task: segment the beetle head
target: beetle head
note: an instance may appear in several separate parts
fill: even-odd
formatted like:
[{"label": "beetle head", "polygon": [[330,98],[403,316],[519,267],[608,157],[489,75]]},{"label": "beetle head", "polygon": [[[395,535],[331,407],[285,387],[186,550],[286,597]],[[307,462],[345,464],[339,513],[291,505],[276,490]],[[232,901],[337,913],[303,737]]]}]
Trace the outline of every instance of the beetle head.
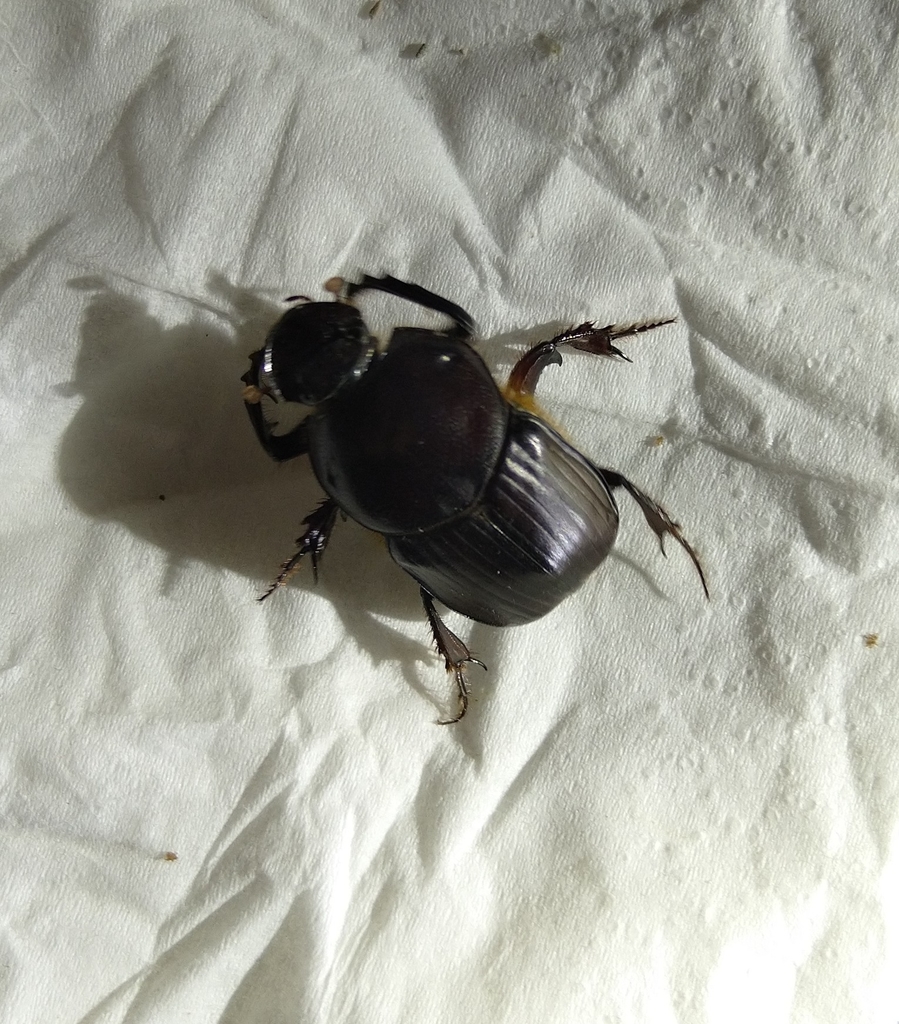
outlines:
[{"label": "beetle head", "polygon": [[259,378],[259,388],[277,399],[309,405],[315,405],[329,398],[342,386],[364,370],[372,351],[372,340],[358,310],[343,302],[312,302],[293,307],[274,325],[266,341]]}]

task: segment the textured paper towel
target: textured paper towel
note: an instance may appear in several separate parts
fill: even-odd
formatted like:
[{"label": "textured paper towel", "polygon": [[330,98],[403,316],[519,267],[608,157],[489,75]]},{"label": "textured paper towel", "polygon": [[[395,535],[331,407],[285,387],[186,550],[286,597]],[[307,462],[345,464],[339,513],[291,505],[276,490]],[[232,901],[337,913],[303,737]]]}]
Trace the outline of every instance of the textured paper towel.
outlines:
[{"label": "textured paper towel", "polygon": [[[471,3],[287,4],[36,3],[6,6],[2,19],[2,257],[4,532],[0,1018],[9,1023],[513,1021],[711,1024],[893,1024],[899,1016],[899,701],[897,591],[899,388],[896,365],[899,162],[895,13],[878,4]],[[665,561],[635,506],[624,498],[617,551],[577,595],[533,626],[499,631],[449,617],[491,669],[471,674],[477,700],[459,727],[431,724],[452,706],[452,690],[430,646],[415,587],[362,528],[338,523],[317,588],[306,571],[266,605],[254,603],[320,495],[305,460],[278,468],[258,449],[240,403],[240,377],[285,294],[319,292],[326,277],[365,271],[406,277],[462,303],[479,322],[485,357],[500,377],[525,345],[564,323],[678,315],[680,324],[627,343],[633,366],[573,354],[541,380],[543,402],[589,456],[626,474],[672,511],[703,556],[713,596],[706,604],[687,557],[673,544]],[[381,327],[418,314],[380,299],[365,306]]]}]

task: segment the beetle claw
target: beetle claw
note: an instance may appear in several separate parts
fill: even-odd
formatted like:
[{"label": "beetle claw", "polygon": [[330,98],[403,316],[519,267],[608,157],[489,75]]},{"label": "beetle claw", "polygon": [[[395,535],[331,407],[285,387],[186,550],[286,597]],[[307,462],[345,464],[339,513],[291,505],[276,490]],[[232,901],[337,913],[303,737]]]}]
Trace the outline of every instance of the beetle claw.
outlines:
[{"label": "beetle claw", "polygon": [[446,719],[438,719],[436,724],[441,725],[450,725],[455,724],[461,720],[467,712],[469,701],[469,689],[463,665],[454,666],[448,665],[448,670],[453,670],[458,691],[459,708],[458,712],[454,717]]},{"label": "beetle claw", "polygon": [[453,672],[458,692],[459,710],[453,718],[437,720],[436,725],[450,725],[455,724],[463,718],[467,711],[469,704],[470,690],[464,666],[469,663],[477,664],[487,672],[487,667],[483,662],[470,654],[462,663],[454,664],[447,661],[446,666],[448,671]]},{"label": "beetle claw", "polygon": [[420,592],[437,651],[444,659],[446,670],[453,673],[458,693],[459,707],[457,715],[448,719],[438,720],[437,724],[444,725],[454,724],[462,719],[468,708],[470,691],[464,665],[471,663],[479,665],[486,671],[486,665],[472,654],[465,643],[451,630],[446,625],[437,613],[431,594],[420,586]]}]

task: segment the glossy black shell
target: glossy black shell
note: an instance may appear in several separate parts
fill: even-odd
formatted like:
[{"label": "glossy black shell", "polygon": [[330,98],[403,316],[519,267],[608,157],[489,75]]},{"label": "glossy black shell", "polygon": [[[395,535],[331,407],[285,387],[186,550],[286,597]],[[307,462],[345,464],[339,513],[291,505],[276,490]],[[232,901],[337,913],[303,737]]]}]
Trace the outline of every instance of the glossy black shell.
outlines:
[{"label": "glossy black shell", "polygon": [[542,419],[511,404],[501,394],[481,357],[467,342],[439,332],[400,327],[357,379],[348,382],[307,418],[309,456],[320,485],[349,517],[386,537],[392,558],[440,602],[474,620],[498,626],[527,623],[549,612],[580,585],[608,554],[617,534],[619,509],[601,473]]},{"label": "glossy black shell", "polygon": [[443,603],[470,618],[493,626],[525,624],[547,613],[575,590],[609,553],[618,531],[618,505],[597,469],[543,420],[512,406],[503,454],[483,495],[464,515],[421,534],[389,537],[389,548],[394,560]]},{"label": "glossy black shell", "polygon": [[346,514],[366,527],[388,536],[427,531],[463,514],[481,498],[498,467],[506,440],[509,408],[480,356],[467,343],[433,331],[405,328],[395,330],[386,349],[375,356],[359,379],[345,385],[307,419],[310,460],[320,484]]}]

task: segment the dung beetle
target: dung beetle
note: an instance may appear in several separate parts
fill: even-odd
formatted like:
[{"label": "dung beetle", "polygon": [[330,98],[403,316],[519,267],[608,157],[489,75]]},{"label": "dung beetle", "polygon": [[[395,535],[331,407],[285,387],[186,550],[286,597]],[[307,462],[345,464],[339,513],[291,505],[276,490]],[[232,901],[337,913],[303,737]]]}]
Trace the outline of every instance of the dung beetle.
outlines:
[{"label": "dung beetle", "polygon": [[[435,600],[471,619],[494,626],[518,625],[542,617],[578,588],[612,550],[620,518],[613,491],[619,487],[632,495],[661,544],[668,533],[687,551],[709,596],[699,558],[666,512],[620,473],[596,466],[544,419],[533,397],[540,375],[549,364],[561,364],[560,347],[627,359],[613,342],[674,322],[670,319],[601,327],[585,322],[531,348],[518,360],[501,389],[472,345],[474,320],[457,305],[421,287],[389,276],[365,276],[356,284],[334,277],[324,286],[338,301],[316,302],[302,296],[273,326],[262,349],[252,354],[243,398],[260,444],[279,463],[306,453],[327,498],[305,518],[297,549],[261,600],[283,585],[307,554],[315,576],[339,512],[383,536],[394,561],[416,580],[436,647],[456,681],[459,711],[441,725],[459,721],[467,710],[469,691],[465,665],[480,662],[438,616]],[[451,323],[442,331],[398,326],[384,344],[373,337],[352,300],[367,289],[384,292],[446,316]],[[299,425],[279,435],[263,413],[262,398],[306,405],[311,411]]]}]

